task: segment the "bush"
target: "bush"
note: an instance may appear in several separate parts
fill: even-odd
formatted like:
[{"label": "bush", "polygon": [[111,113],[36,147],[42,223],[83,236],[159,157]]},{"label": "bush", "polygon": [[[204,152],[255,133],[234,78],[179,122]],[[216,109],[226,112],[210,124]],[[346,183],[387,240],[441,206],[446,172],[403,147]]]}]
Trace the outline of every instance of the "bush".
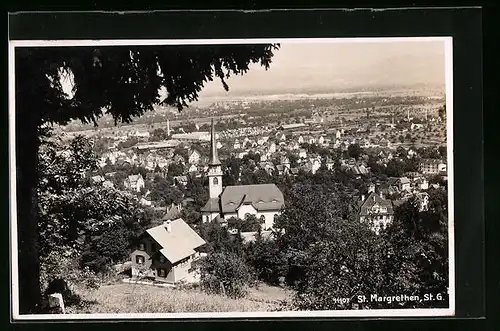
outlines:
[{"label": "bush", "polygon": [[58,292],[63,293],[63,298],[68,305],[78,303],[79,298],[75,293],[80,289],[84,288],[89,289],[98,289],[102,282],[101,278],[87,267],[82,269],[80,267],[77,254],[70,248],[60,248],[60,249],[52,251],[45,257],[40,260],[40,289],[46,294]]},{"label": "bush", "polygon": [[206,292],[220,294],[233,298],[240,298],[246,296],[247,292],[247,287],[251,285],[254,279],[251,270],[245,262],[244,259],[233,253],[227,252],[215,252],[199,261],[201,277],[201,286]]},{"label": "bush", "polygon": [[280,248],[277,242],[273,240],[265,239],[258,237],[257,242],[249,243],[246,250],[247,252],[247,261],[254,269],[256,276],[261,280],[272,285],[276,285],[280,284],[280,277],[286,277],[288,270],[288,260],[284,252]]}]

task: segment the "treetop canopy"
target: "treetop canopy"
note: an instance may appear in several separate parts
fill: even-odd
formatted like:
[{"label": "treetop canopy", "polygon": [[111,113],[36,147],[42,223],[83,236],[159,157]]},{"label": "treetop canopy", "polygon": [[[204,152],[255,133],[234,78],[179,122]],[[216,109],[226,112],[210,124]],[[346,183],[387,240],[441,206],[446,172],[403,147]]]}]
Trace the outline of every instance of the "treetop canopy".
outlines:
[{"label": "treetop canopy", "polygon": [[[243,74],[247,72],[251,63],[257,63],[269,69],[274,50],[279,48],[278,44],[262,45],[186,45],[140,46],[72,47],[48,47],[18,48],[15,55],[16,71],[16,107],[31,112],[38,112],[42,123],[67,124],[70,120],[79,119],[85,123],[93,123],[97,126],[97,119],[107,113],[111,115],[115,121],[128,123],[136,116],[140,116],[157,104],[175,106],[180,110],[191,102],[198,100],[198,95],[205,83],[219,78],[225,90],[229,89],[226,79],[233,75]],[[61,80],[69,78],[73,88],[69,96],[64,90]],[[166,89],[167,97],[161,101],[160,88]]]}]

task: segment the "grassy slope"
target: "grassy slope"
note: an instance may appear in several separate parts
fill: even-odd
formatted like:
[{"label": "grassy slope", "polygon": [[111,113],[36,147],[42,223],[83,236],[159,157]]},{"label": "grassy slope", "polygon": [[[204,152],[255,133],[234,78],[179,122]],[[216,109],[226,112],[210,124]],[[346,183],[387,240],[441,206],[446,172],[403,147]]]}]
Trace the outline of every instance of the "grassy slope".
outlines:
[{"label": "grassy slope", "polygon": [[210,295],[195,289],[182,289],[162,288],[145,285],[124,284],[106,285],[97,290],[81,294],[84,301],[88,303],[83,307],[75,308],[70,306],[67,313],[160,313],[183,312],[233,312],[256,311],[271,311],[276,307],[279,301],[289,299],[290,294],[281,288],[262,285],[258,288],[252,289],[247,297],[242,299],[232,299],[216,295]]}]

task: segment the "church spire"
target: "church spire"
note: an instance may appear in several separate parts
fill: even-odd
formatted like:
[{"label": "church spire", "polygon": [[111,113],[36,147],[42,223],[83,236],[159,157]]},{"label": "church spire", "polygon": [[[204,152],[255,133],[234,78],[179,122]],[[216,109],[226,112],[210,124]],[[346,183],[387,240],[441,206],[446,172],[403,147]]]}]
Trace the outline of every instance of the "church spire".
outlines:
[{"label": "church spire", "polygon": [[210,154],[209,165],[220,165],[221,163],[218,157],[217,152],[216,141],[215,130],[214,121],[212,117],[211,124],[211,147]]}]

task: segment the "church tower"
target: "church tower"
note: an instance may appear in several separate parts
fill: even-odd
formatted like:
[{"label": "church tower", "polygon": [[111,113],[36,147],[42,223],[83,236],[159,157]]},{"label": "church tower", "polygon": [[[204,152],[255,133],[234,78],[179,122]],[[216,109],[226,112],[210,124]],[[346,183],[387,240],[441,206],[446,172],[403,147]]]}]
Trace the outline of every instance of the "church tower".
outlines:
[{"label": "church tower", "polygon": [[212,118],[211,125],[211,145],[210,156],[208,166],[208,174],[207,174],[209,181],[209,199],[218,198],[222,191],[222,174],[221,163],[218,157],[217,151],[215,129],[214,122]]}]

